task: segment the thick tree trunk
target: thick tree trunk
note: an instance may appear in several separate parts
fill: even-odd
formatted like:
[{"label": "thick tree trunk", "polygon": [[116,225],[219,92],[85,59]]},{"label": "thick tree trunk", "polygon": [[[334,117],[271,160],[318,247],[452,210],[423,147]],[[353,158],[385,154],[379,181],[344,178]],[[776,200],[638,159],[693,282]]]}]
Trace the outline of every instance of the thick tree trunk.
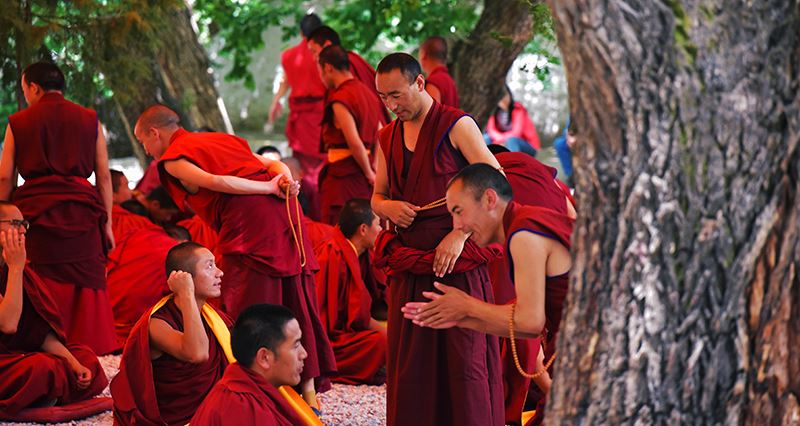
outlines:
[{"label": "thick tree trunk", "polygon": [[548,410],[547,424],[783,424],[800,422],[800,280],[797,275],[800,264],[800,181],[798,177],[800,123],[800,8],[797,1],[727,2],[725,6],[694,0],[603,2],[598,1],[550,0],[567,72],[571,107],[579,139],[575,171],[580,215],[573,238],[575,263],[560,335],[555,381]]},{"label": "thick tree trunk", "polygon": [[466,40],[458,43],[454,46],[450,60],[452,64],[451,71],[458,86],[461,108],[473,115],[480,125],[484,126],[502,94],[506,76],[513,62],[532,37],[532,20],[530,12],[531,4],[536,2],[517,0],[485,0],[484,7],[477,24]]}]

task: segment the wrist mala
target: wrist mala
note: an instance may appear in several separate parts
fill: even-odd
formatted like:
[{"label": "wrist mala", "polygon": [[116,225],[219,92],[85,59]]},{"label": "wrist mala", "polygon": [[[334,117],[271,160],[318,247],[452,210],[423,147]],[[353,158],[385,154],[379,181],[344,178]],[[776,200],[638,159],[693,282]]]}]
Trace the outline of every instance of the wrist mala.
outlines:
[{"label": "wrist mala", "polygon": [[[511,309],[509,319],[509,329],[510,343],[513,359],[518,372],[524,377],[531,379],[537,378],[544,374],[550,368],[556,357],[556,353],[554,352],[541,371],[532,373],[527,373],[522,367],[517,352],[514,333],[514,320],[515,310],[517,302],[515,300],[511,305]],[[539,349],[544,351],[544,348]]]},{"label": "wrist mala", "polygon": [[[289,186],[287,185],[285,193],[286,205],[286,209],[289,223],[292,233],[294,241],[300,255],[301,267],[305,267],[307,259],[303,242],[302,226],[301,219],[299,202],[295,196],[296,216],[298,219],[297,227],[298,231],[295,231],[295,226],[292,219],[290,205]],[[299,232],[299,238],[297,237]]]}]

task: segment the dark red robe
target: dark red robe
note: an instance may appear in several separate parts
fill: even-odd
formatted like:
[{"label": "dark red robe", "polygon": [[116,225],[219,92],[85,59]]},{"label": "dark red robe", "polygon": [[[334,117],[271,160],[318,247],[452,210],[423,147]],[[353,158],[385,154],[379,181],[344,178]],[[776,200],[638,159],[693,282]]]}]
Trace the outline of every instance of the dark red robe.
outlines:
[{"label": "dark red robe", "polygon": [[[324,376],[335,371],[335,362],[328,338],[318,316],[313,274],[318,268],[307,233],[302,230],[303,215],[296,213],[296,199],[290,200],[291,227],[285,200],[273,195],[232,195],[215,192],[202,188],[195,194],[190,194],[162,166],[160,170],[162,183],[178,205],[187,202],[202,220],[218,233],[218,251],[221,255],[219,265],[225,274],[222,284],[222,309],[233,318],[250,305],[258,303],[283,304],[295,313],[302,331],[302,343],[308,353],[302,377],[306,379]],[[272,176],[254,156],[244,139],[221,133],[190,133],[180,128],[173,136],[169,147],[159,163],[185,158],[207,172],[218,175],[231,175],[259,181],[271,180]],[[292,225],[301,241],[307,262],[301,267],[301,253],[293,238]]]},{"label": "dark red robe", "polygon": [[348,384],[362,384],[377,385],[385,383],[385,372],[381,371],[386,366],[386,335],[381,332],[369,329],[372,298],[363,280],[358,255],[338,227],[334,229],[333,237],[317,252],[320,269],[316,276],[316,285],[321,319],[328,333],[336,359],[338,373],[331,379],[336,382]]},{"label": "dark red robe", "polygon": [[[368,62],[359,55],[352,51],[348,51],[348,60],[350,64],[350,71],[354,77],[364,84],[372,92],[377,96],[378,96],[375,79],[376,79],[376,71]],[[391,118],[387,109],[380,101],[378,107],[382,120],[382,124],[384,125],[390,122]]]},{"label": "dark red robe", "polygon": [[[438,281],[457,288],[481,300],[494,301],[485,262],[491,255],[475,248],[473,243],[468,240],[459,262],[471,264],[471,268],[437,279],[432,273],[432,268],[419,272],[397,269],[388,281],[389,295],[387,385],[387,422],[391,425],[431,425],[448,424],[471,425],[503,425],[503,396],[497,337],[461,328],[437,330],[417,326],[404,318],[399,308],[412,301],[425,301],[422,291],[434,291],[433,282]],[[396,120],[381,131],[380,140],[386,162],[391,198],[423,206],[444,197],[447,183],[467,162],[448,140],[449,129],[466,113],[434,102],[423,123],[413,155],[408,156],[407,173],[403,173],[404,159],[403,123]],[[444,236],[452,230],[452,220],[445,205],[437,208],[420,212],[409,229],[399,229],[397,239],[401,247],[426,252],[433,251]],[[398,265],[403,262],[390,260],[398,256],[392,248],[378,253],[376,261]]]},{"label": "dark red robe", "polygon": [[107,268],[108,291],[114,315],[114,324],[119,348],[123,347],[133,326],[149,308],[170,292],[165,275],[165,263],[168,251],[179,243],[158,227],[133,231],[117,242],[115,249],[110,253]]},{"label": "dark red robe", "polygon": [[200,406],[190,423],[194,425],[212,426],[235,425],[294,426],[306,424],[304,420],[279,392],[279,390],[253,371],[235,362],[227,368],[222,378],[214,387]]},{"label": "dark red robe", "polygon": [[[75,344],[67,344],[60,323],[60,317],[56,302],[43,282],[30,267],[26,267],[23,276],[23,308],[16,333],[9,335],[0,333],[0,419],[13,415],[37,402],[57,400],[57,404],[61,405],[90,398],[102,392],[108,381],[95,353],[85,345]],[[70,351],[81,364],[92,372],[92,383],[85,389],[78,389],[75,373],[65,358],[43,352],[41,348],[48,333],[53,333]],[[8,267],[4,264],[0,269],[0,293],[5,294],[7,289]]]},{"label": "dark red robe", "polygon": [[[357,130],[367,152],[371,152],[373,146],[377,140],[378,129],[381,122],[380,109],[382,104],[377,96],[358,80],[350,78],[328,93],[322,127],[322,139],[323,149],[349,149],[343,130],[336,127],[333,105],[337,103],[345,107],[354,119]],[[320,194],[321,221],[333,225],[337,223],[341,209],[348,200],[355,198],[371,199],[373,189],[355,158],[351,156],[335,162],[326,164],[320,174],[319,190]]]},{"label": "dark red robe", "polygon": [[[556,169],[545,165],[529,155],[517,152],[499,153],[495,156],[503,169],[512,188],[514,201],[524,205],[544,207],[554,210],[563,215],[567,214],[566,194],[556,179]],[[521,416],[530,386],[539,391],[535,385],[531,385],[531,381],[518,373],[511,354],[508,338],[500,338],[501,353],[503,362],[506,417],[506,424],[521,424]],[[516,299],[516,292],[510,275],[506,255],[489,263],[489,269],[495,297],[495,304],[507,304]],[[540,344],[540,339],[516,339],[516,345],[520,361],[526,371],[533,371]],[[531,395],[534,400],[539,396]]]},{"label": "dark red robe", "polygon": [[[209,358],[202,363],[194,364],[179,360],[166,353],[154,360],[150,359],[149,328],[151,313],[148,309],[142,316],[132,329],[121,359],[119,374],[111,381],[111,392],[114,403],[114,425],[185,425],[192,417],[204,398],[221,378],[228,363],[225,353],[204,318],[203,322],[209,341]],[[183,332],[183,321],[181,312],[172,298],[151,316],[163,320],[176,330]],[[228,328],[232,323],[226,315],[219,313]]]},{"label": "dark red robe", "polygon": [[426,85],[433,85],[439,90],[441,97],[440,103],[455,108],[460,108],[460,102],[457,87],[446,66],[440,66],[433,69],[426,79]]},{"label": "dark red robe", "polygon": [[[512,238],[519,232],[529,232],[556,240],[569,250],[572,246],[570,241],[574,220],[565,215],[549,208],[530,206],[525,206],[512,201],[509,205],[503,217],[503,222],[506,238],[506,254],[510,253],[509,249]],[[545,286],[545,321],[544,344],[544,358],[546,364],[555,353],[557,336],[561,320],[564,301],[567,294],[569,282],[569,272],[560,275],[546,278]],[[545,401],[545,395],[538,395],[538,402],[535,417],[531,420],[532,424],[539,424],[544,417]],[[508,256],[508,273],[513,283],[514,277],[514,260],[512,256]],[[531,351],[530,360],[535,361],[541,345],[535,344]],[[553,372],[552,365],[548,371],[552,378]],[[534,370],[530,367],[528,371]]]},{"label": "dark red robe", "polygon": [[109,353],[115,345],[110,305],[106,293],[105,268],[107,251],[110,246],[104,229],[108,218],[98,191],[86,180],[94,172],[98,123],[96,113],[66,100],[60,93],[46,93],[35,105],[10,116],[9,123],[15,138],[15,164],[25,182],[13,195],[13,201],[31,225],[27,235],[27,252],[31,266],[44,281],[59,303],[63,326],[69,342],[86,344],[99,354]]}]

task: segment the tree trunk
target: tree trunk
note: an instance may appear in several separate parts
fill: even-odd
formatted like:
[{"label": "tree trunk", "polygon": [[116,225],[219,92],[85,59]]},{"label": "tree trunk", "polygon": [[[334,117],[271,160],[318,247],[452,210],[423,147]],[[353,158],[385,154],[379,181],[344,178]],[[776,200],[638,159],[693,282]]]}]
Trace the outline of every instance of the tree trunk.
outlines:
[{"label": "tree trunk", "polygon": [[799,165],[800,109],[800,8],[797,1],[729,2],[724,4],[687,0],[606,2],[567,0],[549,0],[567,72],[572,115],[578,135],[575,171],[580,214],[573,237],[574,266],[558,346],[559,355],[547,417],[547,424],[784,424],[800,422],[800,308]]},{"label": "tree trunk", "polygon": [[539,3],[519,0],[485,0],[484,8],[475,27],[466,40],[458,43],[453,48],[450,60],[452,64],[451,71],[458,86],[461,108],[473,115],[480,125],[484,126],[502,94],[506,76],[513,62],[533,36],[532,18],[530,12],[531,3]]}]

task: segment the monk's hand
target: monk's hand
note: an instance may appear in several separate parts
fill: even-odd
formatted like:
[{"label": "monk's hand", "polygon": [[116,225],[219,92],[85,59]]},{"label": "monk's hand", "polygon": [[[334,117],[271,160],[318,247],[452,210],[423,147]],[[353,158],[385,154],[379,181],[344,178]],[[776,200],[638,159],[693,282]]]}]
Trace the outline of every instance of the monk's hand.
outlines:
[{"label": "monk's hand", "polygon": [[71,366],[76,376],[76,384],[79,389],[84,389],[88,388],[91,383],[92,379],[92,374],[90,370],[78,362],[76,360]]},{"label": "monk's hand", "polygon": [[172,271],[168,279],[168,285],[170,289],[176,296],[178,300],[185,298],[194,298],[194,285],[192,276],[189,272],[179,271]]},{"label": "monk's hand", "polygon": [[435,288],[442,292],[422,292],[423,296],[430,300],[430,302],[410,302],[400,309],[407,319],[411,319],[413,323],[420,326],[440,329],[458,326],[459,322],[466,319],[471,309],[471,304],[474,299],[459,289],[434,281]]},{"label": "monk's hand", "polygon": [[282,198],[286,198],[287,188],[288,192],[289,198],[294,198],[299,194],[300,188],[300,182],[292,179],[284,175],[278,183],[280,190],[279,196]]},{"label": "monk's hand", "polygon": [[109,221],[106,223],[106,227],[105,231],[110,244],[109,251],[109,252],[115,248],[115,239],[113,231],[112,223],[113,222]]},{"label": "monk's hand", "polygon": [[435,257],[433,263],[433,271],[434,275],[441,278],[446,274],[451,273],[454,269],[457,260],[463,250],[464,245],[468,237],[468,235],[459,230],[454,229],[443,238],[437,246],[435,252]]},{"label": "monk's hand", "polygon": [[0,232],[0,240],[3,249],[2,254],[5,263],[11,268],[19,269],[24,268],[26,259],[25,237],[24,233],[19,232],[16,228],[11,228],[6,231]]},{"label": "monk's hand", "polygon": [[417,214],[418,207],[408,202],[397,200],[387,200],[382,203],[382,208],[383,212],[393,224],[401,228],[406,228],[410,226]]}]

